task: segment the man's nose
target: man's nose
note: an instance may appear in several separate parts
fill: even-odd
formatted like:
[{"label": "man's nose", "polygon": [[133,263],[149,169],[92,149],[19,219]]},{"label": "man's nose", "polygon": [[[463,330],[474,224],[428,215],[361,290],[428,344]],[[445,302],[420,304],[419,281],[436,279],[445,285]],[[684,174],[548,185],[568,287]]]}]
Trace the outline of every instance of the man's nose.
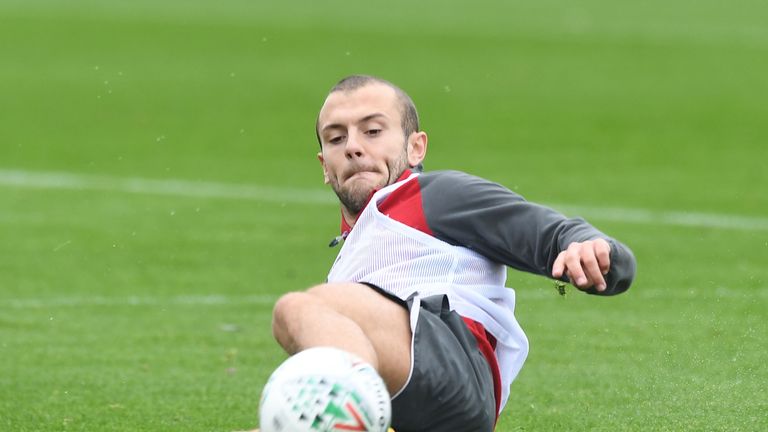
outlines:
[{"label": "man's nose", "polygon": [[345,150],[347,159],[359,158],[364,155],[364,150],[361,141],[356,137],[351,134],[347,139]]}]

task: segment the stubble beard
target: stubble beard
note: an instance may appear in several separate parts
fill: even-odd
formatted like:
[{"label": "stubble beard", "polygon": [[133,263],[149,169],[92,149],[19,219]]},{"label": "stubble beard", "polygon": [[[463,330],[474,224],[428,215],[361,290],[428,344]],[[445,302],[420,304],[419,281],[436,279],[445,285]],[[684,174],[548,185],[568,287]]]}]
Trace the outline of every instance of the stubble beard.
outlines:
[{"label": "stubble beard", "polygon": [[347,186],[340,186],[337,178],[331,178],[330,183],[342,206],[351,214],[358,215],[366,205],[373,191],[394,183],[408,167],[407,154],[405,149],[399,158],[387,163],[388,173],[388,178],[372,186],[358,182],[354,182]]}]

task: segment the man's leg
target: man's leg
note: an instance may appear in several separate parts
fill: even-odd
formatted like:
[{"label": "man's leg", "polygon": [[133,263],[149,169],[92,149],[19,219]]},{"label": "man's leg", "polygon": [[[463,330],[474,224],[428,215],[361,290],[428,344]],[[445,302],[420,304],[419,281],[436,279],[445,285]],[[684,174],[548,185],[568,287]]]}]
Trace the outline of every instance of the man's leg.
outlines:
[{"label": "man's leg", "polygon": [[390,393],[394,394],[405,385],[410,371],[411,357],[411,333],[407,309],[366,285],[354,283],[330,283],[316,286],[304,292],[295,292],[284,295],[276,303],[273,314],[273,334],[280,345],[290,354],[318,346],[331,346],[354,353],[375,367],[386,383]]}]

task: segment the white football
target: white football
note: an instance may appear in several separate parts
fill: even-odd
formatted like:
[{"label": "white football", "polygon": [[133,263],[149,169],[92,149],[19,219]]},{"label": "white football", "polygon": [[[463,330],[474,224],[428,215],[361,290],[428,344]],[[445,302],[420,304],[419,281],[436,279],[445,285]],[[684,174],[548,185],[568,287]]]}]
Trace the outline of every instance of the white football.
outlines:
[{"label": "white football", "polygon": [[272,374],[262,392],[260,404],[260,427],[262,432],[304,432],[353,431],[386,432],[390,424],[391,411],[390,398],[384,382],[373,367],[356,356],[343,350],[327,347],[318,347],[299,352],[286,360]]}]

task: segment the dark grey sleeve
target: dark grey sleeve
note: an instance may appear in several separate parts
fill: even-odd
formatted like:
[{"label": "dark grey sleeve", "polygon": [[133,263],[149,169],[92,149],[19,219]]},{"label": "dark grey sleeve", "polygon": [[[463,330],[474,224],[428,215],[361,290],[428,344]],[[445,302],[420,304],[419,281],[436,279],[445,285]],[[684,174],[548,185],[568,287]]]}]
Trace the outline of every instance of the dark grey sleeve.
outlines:
[{"label": "dark grey sleeve", "polygon": [[601,232],[580,218],[568,218],[549,208],[525,201],[521,196],[496,183],[457,171],[436,171],[421,174],[419,178],[423,208],[427,224],[436,237],[451,244],[467,247],[493,260],[517,269],[550,277],[554,262],[559,253],[567,248],[570,243],[603,238],[611,245],[611,268],[606,278],[607,288],[603,293],[589,288],[588,293],[606,295],[618,294],[628,289],[634,277],[636,264],[633,254],[626,246]]}]

